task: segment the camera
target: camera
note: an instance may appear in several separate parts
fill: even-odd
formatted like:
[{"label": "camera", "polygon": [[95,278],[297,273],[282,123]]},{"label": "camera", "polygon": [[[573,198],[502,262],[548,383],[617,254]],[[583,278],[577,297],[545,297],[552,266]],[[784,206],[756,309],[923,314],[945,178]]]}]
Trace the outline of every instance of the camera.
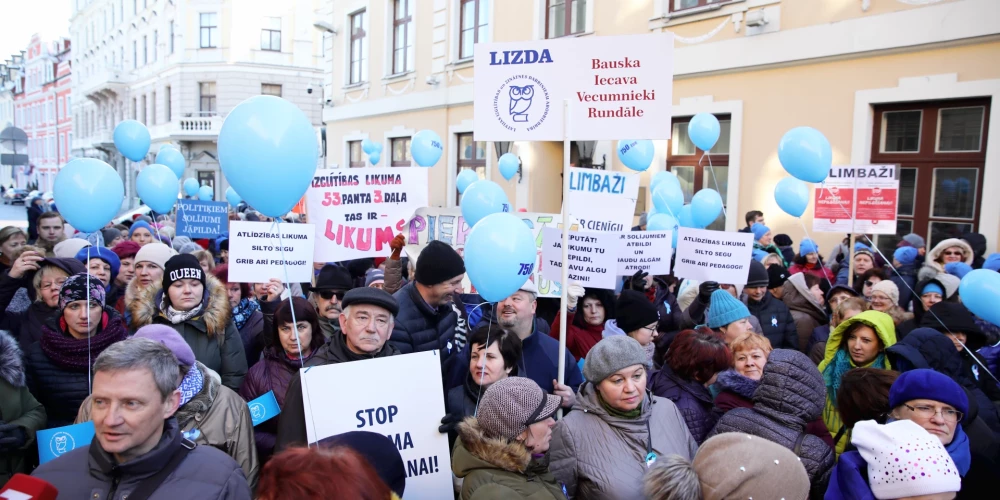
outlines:
[{"label": "camera", "polygon": [[306,90],[308,94],[312,94],[313,92],[313,87],[310,83],[310,85],[308,85]]}]

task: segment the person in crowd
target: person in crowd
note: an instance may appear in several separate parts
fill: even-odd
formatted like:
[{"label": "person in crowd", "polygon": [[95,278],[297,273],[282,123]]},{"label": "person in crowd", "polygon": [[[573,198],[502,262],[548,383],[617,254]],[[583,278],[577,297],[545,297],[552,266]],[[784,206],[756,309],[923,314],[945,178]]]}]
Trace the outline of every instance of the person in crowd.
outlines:
[{"label": "person in crowd", "polygon": [[819,418],[823,410],[825,396],[823,378],[812,362],[803,354],[794,350],[778,349],[770,353],[757,389],[753,394],[753,408],[734,408],[721,417],[709,436],[732,432],[745,432],[774,442],[794,452],[807,470],[812,492],[824,492],[835,458],[833,451],[823,439],[807,434],[807,425]]},{"label": "person in crowd", "polygon": [[365,281],[365,287],[384,288],[385,274],[383,270],[377,269],[371,269],[366,272]]},{"label": "person in crowd", "polygon": [[[818,364],[823,358],[824,346],[832,327],[835,327],[843,318],[835,321],[834,319],[839,305],[850,298],[859,297],[859,293],[852,288],[845,285],[840,285],[834,284],[826,294],[826,304],[830,319],[829,324],[819,325],[810,336],[809,341],[807,345],[806,352],[814,362]],[[868,308],[867,304],[862,298],[859,306],[855,306],[859,312]]]},{"label": "person in crowd", "polygon": [[532,380],[521,377],[510,377],[498,381],[484,391],[477,414],[466,418],[458,425],[458,439],[453,450],[452,472],[462,480],[461,498],[481,500],[522,499],[562,499],[566,496],[547,465],[545,458],[553,437],[554,416],[560,405],[560,398],[546,393]]},{"label": "person in crowd", "polygon": [[384,262],[384,278],[383,289],[392,295],[408,283],[407,277],[412,275],[411,271],[408,267],[409,259],[402,256],[402,252],[406,244],[406,237],[401,233],[396,235],[390,243],[391,254]]},{"label": "person in crowd", "polygon": [[21,228],[13,226],[5,226],[0,232],[0,273],[8,271],[12,266],[18,255],[20,255],[20,250],[27,242],[27,236]]},{"label": "person in crowd", "polygon": [[213,273],[216,266],[215,260],[212,255],[208,250],[203,249],[199,249],[192,252],[184,252],[177,249],[178,253],[190,253],[195,256],[201,266],[206,273]]},{"label": "person in crowd", "polygon": [[72,424],[81,404],[88,395],[90,388],[90,369],[94,359],[105,349],[114,343],[125,339],[128,333],[123,320],[113,309],[105,308],[105,289],[95,277],[82,273],[68,277],[61,286],[58,297],[59,314],[58,321],[50,321],[41,326],[42,338],[25,350],[25,357],[28,388],[45,407],[50,427],[59,427]]},{"label": "person in crowd", "polygon": [[462,384],[448,390],[445,400],[446,416],[442,419],[441,432],[447,432],[452,446],[457,435],[455,431],[459,422],[465,418],[476,414],[476,409],[484,391],[496,382],[505,378],[518,375],[517,368],[522,356],[522,343],[516,333],[504,330],[492,324],[487,323],[479,325],[469,338],[468,350],[471,356],[468,366],[468,375]]},{"label": "person in crowd", "polygon": [[393,493],[392,500],[402,499],[405,492],[407,472],[403,459],[393,440],[387,440],[385,435],[368,431],[351,431],[330,436],[319,441],[318,446],[313,448],[326,449],[347,448],[357,453],[371,465],[379,478],[386,484]]},{"label": "person in crowd", "polygon": [[651,392],[656,396],[671,400],[681,412],[688,429],[695,442],[700,445],[718,420],[718,414],[713,411],[713,398],[707,387],[716,382],[716,377],[731,366],[733,359],[729,348],[715,333],[702,330],[686,330],[679,333],[668,350],[663,368],[650,379]]},{"label": "person in crowd", "polygon": [[891,316],[895,325],[898,325],[907,320],[911,319],[913,315],[905,311],[898,305],[899,299],[899,291],[894,282],[889,280],[884,280],[872,286],[871,290],[870,303],[871,309],[885,313]]},{"label": "person in crowd", "polygon": [[98,356],[94,364],[93,392],[90,399],[90,415],[95,427],[95,436],[89,446],[81,446],[37,468],[32,475],[53,484],[60,492],[82,492],[98,498],[140,497],[141,489],[151,489],[146,498],[157,499],[180,498],[214,498],[230,500],[248,500],[252,498],[249,485],[242,468],[228,455],[212,446],[198,445],[183,436],[175,416],[185,391],[177,386],[181,378],[178,360],[167,346],[146,338],[133,338],[111,345]]},{"label": "person in crowd", "polygon": [[626,280],[624,287],[644,294],[655,307],[659,318],[657,329],[661,338],[665,333],[680,331],[683,320],[683,309],[677,304],[677,298],[672,289],[677,280],[671,276],[651,276],[641,270]]},{"label": "person in crowd", "polygon": [[[913,422],[905,420],[882,424],[872,420],[857,423],[851,442],[858,450],[844,453],[835,467],[825,499],[860,499],[864,498],[881,499],[952,499],[961,488],[962,481],[954,461],[948,455],[944,447],[935,437]],[[906,451],[898,457],[893,456],[902,450]]]},{"label": "person in crowd", "polygon": [[[875,260],[872,252],[870,248],[862,243],[858,242],[855,246],[854,256],[853,260],[854,264],[854,284],[866,281],[861,277],[869,270],[875,268]],[[849,285],[849,266],[847,262],[842,262],[836,274],[836,284],[843,285]]]},{"label": "person in crowd", "polygon": [[655,345],[654,341],[658,335],[658,323],[659,319],[657,309],[644,294],[633,290],[622,290],[615,305],[615,317],[606,322],[602,336],[627,335],[638,341],[646,351],[651,365],[658,364],[654,362]]},{"label": "person in crowd", "polygon": [[550,449],[551,469],[558,480],[564,484],[568,495],[577,499],[605,498],[611,491],[619,498],[641,498],[642,478],[649,464],[659,458],[675,454],[691,461],[697,450],[697,444],[689,432],[679,409],[669,400],[651,395],[647,389],[647,373],[650,369],[645,351],[638,342],[628,336],[612,336],[602,340],[592,348],[584,363],[585,382],[579,390],[576,409],[563,417],[555,427]]},{"label": "person in crowd", "polygon": [[136,243],[124,239],[123,241],[111,248],[119,260],[119,271],[113,283],[112,292],[108,295],[116,300],[112,302],[116,310],[120,313],[124,313],[125,309],[125,303],[124,299],[127,288],[130,283],[135,276],[135,258],[140,248]]},{"label": "person in crowd", "polygon": [[[328,343],[319,348],[310,360],[304,361],[305,367],[318,366],[398,355],[402,353],[389,340],[399,308],[395,298],[382,290],[363,287],[349,290],[341,302],[343,309],[339,318],[342,333],[329,339]],[[288,384],[285,394],[283,412],[279,420],[275,448],[276,452],[289,446],[307,444],[302,383],[297,369]]]},{"label": "person in crowd", "polygon": [[747,212],[745,216],[746,227],[739,230],[740,232],[747,233],[752,233],[752,226],[756,223],[765,224],[765,221],[763,212],[758,210],[752,210]]},{"label": "person in crowd", "polygon": [[136,243],[141,247],[154,242],[155,240],[155,231],[152,226],[148,222],[141,220],[136,220],[129,229],[128,239]]},{"label": "person in crowd", "polygon": [[946,273],[957,277],[960,279],[964,278],[964,276],[973,270],[972,266],[963,262],[950,262],[944,266],[944,268]]},{"label": "person in crowd", "polygon": [[[133,260],[134,278],[126,285],[125,293],[120,303],[127,321],[131,323],[131,313],[128,305],[135,303],[143,292],[161,281],[166,263],[176,252],[166,245],[159,243],[151,243],[139,248]],[[138,246],[138,244],[127,240],[132,244]]]},{"label": "person in crowd", "polygon": [[859,280],[855,281],[854,286],[855,291],[869,301],[871,300],[872,287],[881,282],[888,279],[886,272],[884,269],[876,267],[868,270],[861,274]]},{"label": "person in crowd", "polygon": [[985,261],[984,256],[987,249],[987,242],[985,236],[979,233],[970,232],[963,234],[961,239],[967,243],[970,247],[972,249],[973,259],[971,263],[969,263],[973,269],[978,269],[982,268]]},{"label": "person in crowd", "polygon": [[39,247],[44,250],[47,257],[55,257],[54,249],[57,244],[67,239],[65,232],[65,222],[59,213],[53,211],[43,213],[37,217],[37,222],[38,234],[37,238],[32,241],[32,244]]},{"label": "person in crowd", "polygon": [[825,266],[822,258],[819,254],[819,249],[815,242],[807,238],[800,241],[799,252],[795,257],[791,266],[788,271],[793,274],[806,273],[814,275],[831,283],[835,282],[835,276],[830,268]]},{"label": "person in crowd", "polygon": [[229,250],[229,238],[223,238],[219,240],[217,245],[218,251],[218,264],[228,264]]},{"label": "person in crowd", "polygon": [[455,292],[461,289],[466,267],[461,256],[448,244],[435,240],[424,248],[417,263],[415,280],[393,294],[400,307],[390,341],[403,354],[437,349],[441,354],[443,366],[448,366],[451,357],[458,352],[455,343],[455,332],[458,325],[458,313],[450,306]]},{"label": "person in crowd", "polygon": [[893,254],[893,265],[895,272],[890,276],[890,280],[895,283],[899,291],[899,299],[897,303],[904,311],[910,310],[910,302],[914,299],[912,291],[917,283],[917,259],[919,255],[917,249],[912,247],[898,247]]},{"label": "person in crowd", "polygon": [[869,305],[863,298],[854,296],[842,301],[833,310],[828,324],[819,326],[815,329],[810,337],[810,341],[806,352],[814,363],[818,365],[821,363],[825,356],[826,345],[831,331],[844,321],[869,309]]},{"label": "person in crowd", "polygon": [[793,317],[787,306],[780,300],[773,297],[767,290],[769,279],[767,271],[760,263],[752,261],[749,268],[747,285],[744,289],[744,302],[751,314],[757,318],[762,329],[762,333],[778,348],[798,348],[799,342]]},{"label": "person in crowd", "polygon": [[[931,314],[925,314],[921,321],[920,327],[934,329],[946,335],[953,343],[954,347],[962,361],[962,369],[966,376],[978,381],[979,388],[993,401],[1000,401],[1000,389],[995,381],[988,373],[985,360],[976,352],[986,345],[986,336],[976,323],[972,314],[963,304],[955,302],[940,302],[932,306],[929,310]],[[1000,433],[1000,425],[996,430]]]},{"label": "person in crowd", "polygon": [[928,280],[920,281],[914,289],[916,296],[912,303],[912,318],[897,325],[897,337],[901,339],[914,329],[920,326],[922,320],[929,308],[940,302],[955,302],[959,301],[958,290],[961,281],[955,276],[942,273]]},{"label": "person in crowd", "polygon": [[767,287],[770,294],[775,298],[779,300],[783,300],[784,289],[784,285],[791,275],[789,271],[779,264],[773,264],[767,267],[767,271],[769,279]]},{"label": "person in crowd", "polygon": [[[889,391],[899,374],[897,371],[874,368],[855,368],[845,373],[841,380],[841,385],[838,391],[836,404],[843,424],[842,430],[838,432],[849,433],[856,423],[866,420],[874,420],[880,423],[885,423],[891,408],[889,404]],[[841,436],[834,436],[838,441]],[[890,350],[898,346],[896,343]]]},{"label": "person in crowd", "polygon": [[74,258],[79,251],[92,245],[87,240],[82,237],[75,237],[66,239],[56,244],[52,252],[55,258]]},{"label": "person in crowd", "polygon": [[822,278],[810,273],[798,273],[791,276],[783,286],[782,301],[790,311],[797,334],[797,343],[794,347],[802,352],[808,352],[809,341],[815,329],[828,323],[829,319],[824,308],[825,301],[823,292],[820,287]]},{"label": "person in crowd", "polygon": [[[320,270],[314,285],[308,288],[308,299],[314,306],[318,315],[321,333],[328,341],[341,333],[339,319],[342,309],[341,302],[346,292],[353,288],[349,272],[342,266],[331,264],[325,264]],[[271,302],[262,302],[261,306],[266,316],[273,313],[278,304]]]},{"label": "person in crowd", "polygon": [[[286,394],[291,380],[298,370],[312,359],[326,342],[325,337],[321,334],[315,309],[307,300],[299,297],[293,297],[290,301],[282,301],[273,318],[274,326],[263,332],[264,342],[263,358],[250,368],[240,389],[240,395],[249,402],[269,392],[273,392],[279,408],[284,408]],[[273,453],[280,416],[278,418],[263,422],[255,428],[254,437],[260,462],[265,463]]]},{"label": "person in crowd", "polygon": [[[76,259],[45,258],[40,248],[32,246],[24,246],[7,273],[0,274],[0,329],[8,331],[17,339],[22,351],[27,351],[30,346],[41,339],[43,334],[42,326],[50,323],[60,315],[59,304],[59,293],[62,285],[70,275],[86,272],[85,267]],[[14,310],[11,306],[21,288],[25,288],[28,298],[31,302],[26,308]]]},{"label": "person in crowd", "polygon": [[100,230],[104,243],[104,247],[108,248],[112,248],[124,240],[121,231],[113,227],[107,227]]},{"label": "person in crowd", "polygon": [[16,473],[30,473],[34,452],[36,431],[44,429],[47,419],[45,408],[31,393],[26,385],[25,368],[20,347],[15,339],[5,331],[0,330],[0,456],[5,457],[0,462],[0,484],[4,484]]},{"label": "person in crowd", "polygon": [[711,295],[706,321],[708,327],[720,333],[724,341],[728,344],[743,334],[754,331],[751,321],[752,316],[746,305],[725,290],[717,289]]},{"label": "person in crowd", "polygon": [[249,286],[245,283],[229,283],[228,278],[228,265],[224,263],[211,272],[225,287],[233,321],[240,335],[247,361],[247,366],[252,366],[260,360],[265,342],[265,319],[258,302],[249,296]]},{"label": "person in crowd", "polygon": [[784,267],[784,261],[781,255],[772,252],[770,253],[766,253],[760,250],[754,250],[755,253],[759,252],[761,256],[754,259],[763,265],[765,269],[766,269],[772,266],[779,266]]},{"label": "person in crowd", "polygon": [[[234,390],[238,390],[247,371],[247,361],[240,335],[231,317],[231,309],[225,287],[214,276],[206,275],[195,257],[189,254],[173,255],[165,262],[160,283],[150,283],[128,307],[131,314],[130,327],[133,331],[150,324],[164,324],[172,326],[192,348],[198,361],[221,376],[222,385]],[[143,279],[143,272],[139,270],[138,279]],[[137,258],[137,266],[146,263]]]},{"label": "person in crowd", "polygon": [[28,225],[27,229],[28,239],[33,242],[37,240],[38,236],[38,218],[50,209],[39,195],[30,199],[26,210],[27,214],[27,221]]},{"label": "person in crowd", "polygon": [[971,265],[974,259],[974,254],[971,246],[963,240],[956,238],[948,238],[940,242],[929,251],[923,265],[918,272],[917,279],[921,281],[934,278],[937,274],[946,273],[944,266],[950,263],[957,262],[962,262]]},{"label": "person in crowd", "polygon": [[923,237],[915,233],[910,233],[902,237],[897,247],[909,246],[915,248],[918,252],[918,263],[921,263],[927,251],[926,243]]},{"label": "person in crowd", "polygon": [[787,267],[789,263],[784,261],[781,251],[772,241],[772,233],[770,229],[762,223],[754,223],[751,227],[751,232],[754,236],[754,241],[753,248],[769,254],[775,254],[780,259],[783,266]]},{"label": "person in crowd", "polygon": [[[602,339],[606,321],[615,317],[615,297],[609,290],[586,288],[572,281],[567,288],[567,307],[566,346],[572,355],[578,359],[585,358],[590,349]],[[560,334],[560,324],[562,320],[561,308],[553,320],[548,334],[553,338],[558,339]]]},{"label": "person in crowd", "polygon": [[378,464],[372,463],[360,453],[347,446],[337,446],[330,448],[290,448],[277,455],[262,468],[256,499],[264,500],[339,498],[396,500],[400,498],[380,477],[375,468]]},{"label": "person in crowd", "polygon": [[[826,388],[826,404],[823,410],[823,419],[831,435],[837,436],[844,425],[836,408],[837,395],[844,374],[853,368],[866,367],[890,369],[890,364],[885,354],[885,349],[896,343],[895,330],[892,318],[888,315],[878,311],[868,310],[841,322],[831,333],[825,347],[825,355],[819,366]],[[847,443],[846,439],[835,442],[838,453],[842,452]]]},{"label": "person in crowd", "polygon": [[753,406],[752,397],[759,384],[767,358],[772,350],[772,346],[766,337],[752,332],[748,332],[741,335],[732,341],[729,345],[733,360],[732,367],[718,374],[715,386],[718,392],[713,401],[716,410],[720,413],[725,413],[732,409],[741,407],[748,408]]},{"label": "person in crowd", "polygon": [[789,267],[794,260],[795,252],[793,248],[794,243],[789,235],[783,233],[773,236],[773,244],[777,246],[780,251],[780,255],[783,261],[788,263]]},{"label": "person in crowd", "polygon": [[[120,269],[121,265],[119,258],[114,252],[107,248],[103,247],[84,247],[74,257],[86,266],[89,274],[96,277],[101,281],[109,295],[114,282]],[[114,304],[118,297],[116,292],[114,300],[108,300],[108,304]]]}]

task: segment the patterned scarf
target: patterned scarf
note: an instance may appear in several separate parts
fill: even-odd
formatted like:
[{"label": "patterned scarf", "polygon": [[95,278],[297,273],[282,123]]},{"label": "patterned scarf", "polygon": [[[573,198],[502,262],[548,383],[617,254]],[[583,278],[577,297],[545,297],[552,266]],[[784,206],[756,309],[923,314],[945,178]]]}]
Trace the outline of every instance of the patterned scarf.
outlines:
[{"label": "patterned scarf", "polygon": [[187,373],[181,382],[178,389],[181,393],[180,406],[184,406],[199,393],[202,391],[205,380],[203,373],[199,370],[197,366],[191,366]]},{"label": "patterned scarf", "polygon": [[180,406],[175,415],[180,428],[184,429],[189,423],[200,415],[204,416],[212,406],[218,394],[220,386],[220,381],[214,376],[208,373],[207,368],[198,361],[190,370],[199,371],[203,377],[203,382],[201,390],[195,394],[186,404]]},{"label": "patterned scarf", "polygon": [[[829,400],[835,402],[837,399],[837,394],[844,374],[848,371],[857,367],[851,359],[846,349],[843,348],[838,350],[833,359],[825,369],[823,373],[824,381],[827,389]],[[862,367],[863,368],[872,367],[885,369],[889,368],[884,352],[879,352],[874,361]]]},{"label": "patterned scarf", "polygon": [[104,349],[116,342],[126,339],[128,333],[121,318],[110,319],[105,312],[102,318],[102,328],[88,339],[77,339],[69,335],[45,325],[41,326],[43,334],[40,343],[40,345],[45,355],[57,365],[65,369],[86,372],[91,364]]},{"label": "patterned scarf", "polygon": [[167,295],[164,293],[161,300],[160,309],[164,317],[173,324],[179,324],[200,314],[204,306],[204,302],[188,311],[178,311],[169,304]]},{"label": "patterned scarf", "polygon": [[260,310],[259,304],[255,301],[243,297],[233,310],[233,318],[235,325],[238,330],[242,330],[242,329],[246,323],[255,312]]}]

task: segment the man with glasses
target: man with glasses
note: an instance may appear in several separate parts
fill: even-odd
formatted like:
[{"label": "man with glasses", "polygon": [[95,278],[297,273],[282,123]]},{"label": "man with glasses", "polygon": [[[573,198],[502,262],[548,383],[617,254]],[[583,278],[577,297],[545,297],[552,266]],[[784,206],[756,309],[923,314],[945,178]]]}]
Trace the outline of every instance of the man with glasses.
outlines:
[{"label": "man with glasses", "polygon": [[[399,350],[387,342],[394,328],[394,317],[399,311],[398,304],[393,296],[382,290],[374,288],[362,287],[348,291],[339,302],[343,308],[338,319],[342,333],[335,335],[305,363],[306,367],[325,365],[385,357],[400,354]],[[296,373],[289,383],[284,402],[283,412],[280,416],[275,453],[288,446],[308,444],[300,373]]]}]

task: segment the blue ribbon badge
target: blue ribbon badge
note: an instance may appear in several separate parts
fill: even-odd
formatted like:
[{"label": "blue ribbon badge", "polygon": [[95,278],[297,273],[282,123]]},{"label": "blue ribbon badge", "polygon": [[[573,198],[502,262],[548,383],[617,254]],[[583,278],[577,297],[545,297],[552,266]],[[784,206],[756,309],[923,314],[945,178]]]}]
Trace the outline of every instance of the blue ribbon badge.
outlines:
[{"label": "blue ribbon badge", "polygon": [[265,394],[249,402],[248,405],[254,427],[278,415],[281,411],[272,390]]},{"label": "blue ribbon badge", "polygon": [[53,460],[77,448],[89,446],[95,434],[95,430],[92,420],[84,423],[38,431],[36,437],[39,453],[40,465]]}]

